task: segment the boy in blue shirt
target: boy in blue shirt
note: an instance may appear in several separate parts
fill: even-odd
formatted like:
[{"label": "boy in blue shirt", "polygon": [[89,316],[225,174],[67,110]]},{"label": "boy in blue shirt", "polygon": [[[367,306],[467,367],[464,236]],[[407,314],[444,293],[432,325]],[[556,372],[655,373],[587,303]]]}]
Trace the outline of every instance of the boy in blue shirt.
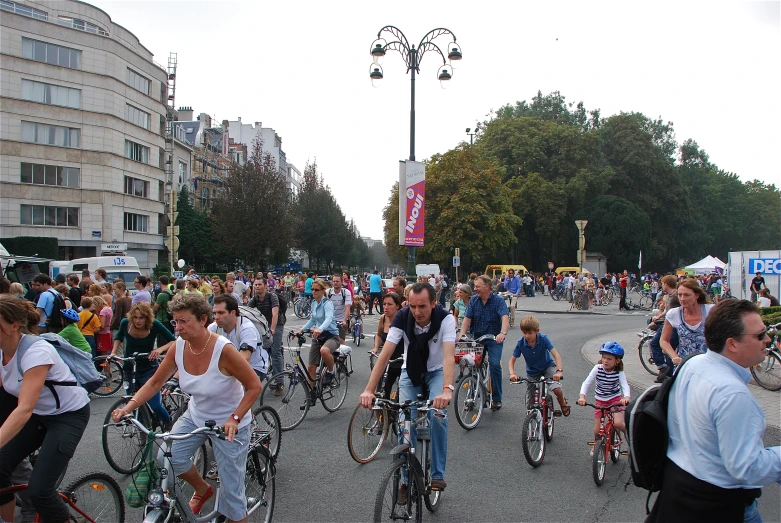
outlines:
[{"label": "boy in blue shirt", "polygon": [[[571,409],[564,395],[559,382],[563,376],[562,358],[546,335],[540,333],[539,322],[534,316],[527,316],[521,320],[519,325],[523,335],[517,343],[509,362],[510,382],[517,382],[519,378],[514,371],[514,366],[517,359],[523,354],[526,364],[526,375],[530,379],[552,378],[554,382],[549,389],[556,396],[564,416],[569,416]],[[527,407],[532,400],[535,386],[528,383],[526,397]]]}]

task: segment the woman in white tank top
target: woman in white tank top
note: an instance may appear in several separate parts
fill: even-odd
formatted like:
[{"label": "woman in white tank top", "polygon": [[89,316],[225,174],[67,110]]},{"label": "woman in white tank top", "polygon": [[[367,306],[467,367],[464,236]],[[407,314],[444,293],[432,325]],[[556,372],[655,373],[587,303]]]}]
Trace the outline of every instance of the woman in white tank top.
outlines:
[{"label": "woman in white tank top", "polygon": [[[155,374],[122,409],[115,410],[111,417],[117,421],[154,395],[174,373],[178,372],[180,387],[191,396],[188,409],[177,421],[172,429],[172,433],[187,433],[205,425],[206,420],[213,420],[223,427],[228,441],[204,435],[173,443],[171,459],[175,474],[193,486],[195,493],[189,504],[197,515],[206,500],[213,496],[213,489],[203,479],[189,459],[207,436],[211,439],[221,481],[219,511],[230,520],[239,522],[247,520],[244,480],[251,421],[250,408],[260,395],[261,387],[259,379],[247,361],[227,339],[209,332],[206,327],[211,319],[211,307],[203,296],[192,293],[176,296],[168,303],[176,332],[181,337],[177,340],[175,350],[169,350]],[[243,444],[234,444],[234,439]]]}]

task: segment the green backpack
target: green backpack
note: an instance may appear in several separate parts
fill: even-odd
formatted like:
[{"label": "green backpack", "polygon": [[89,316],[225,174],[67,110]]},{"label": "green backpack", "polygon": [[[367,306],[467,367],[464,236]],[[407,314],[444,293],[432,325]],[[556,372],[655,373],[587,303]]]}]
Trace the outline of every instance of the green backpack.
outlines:
[{"label": "green backpack", "polygon": [[124,496],[129,506],[133,508],[139,508],[144,506],[147,502],[148,492],[157,480],[159,476],[159,466],[156,459],[153,433],[151,432],[147,438],[147,442],[144,448],[142,458],[143,463],[141,467],[132,477],[131,483],[125,489]]}]

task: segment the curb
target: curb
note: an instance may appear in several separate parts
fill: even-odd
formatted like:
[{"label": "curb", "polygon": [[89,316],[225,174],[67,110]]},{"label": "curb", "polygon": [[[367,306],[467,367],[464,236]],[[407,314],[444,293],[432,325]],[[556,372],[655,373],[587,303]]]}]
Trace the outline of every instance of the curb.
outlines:
[{"label": "curb", "polygon": [[565,311],[553,310],[540,310],[516,309],[516,313],[521,312],[535,314],[558,314],[562,315],[566,314],[583,315],[593,314],[594,315],[622,317],[633,317],[645,315],[645,311],[636,313],[617,313],[599,312],[590,310],[586,311],[580,310],[569,310]]}]

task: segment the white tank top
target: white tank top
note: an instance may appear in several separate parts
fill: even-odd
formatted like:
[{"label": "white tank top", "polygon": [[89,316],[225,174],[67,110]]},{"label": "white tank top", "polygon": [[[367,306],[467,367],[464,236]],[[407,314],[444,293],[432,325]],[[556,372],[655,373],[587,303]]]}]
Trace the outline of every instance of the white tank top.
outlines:
[{"label": "white tank top", "polygon": [[[223,336],[218,336],[214,348],[210,363],[206,372],[201,375],[192,375],[187,372],[184,365],[185,340],[178,338],[176,342],[175,360],[179,373],[179,382],[181,389],[191,396],[188,408],[191,418],[196,425],[205,426],[205,420],[213,420],[220,426],[234,414],[244,396],[244,386],[234,377],[224,375],[219,369],[219,361],[224,346],[231,342]],[[251,423],[251,414],[249,410],[239,423],[239,429]]]}]

